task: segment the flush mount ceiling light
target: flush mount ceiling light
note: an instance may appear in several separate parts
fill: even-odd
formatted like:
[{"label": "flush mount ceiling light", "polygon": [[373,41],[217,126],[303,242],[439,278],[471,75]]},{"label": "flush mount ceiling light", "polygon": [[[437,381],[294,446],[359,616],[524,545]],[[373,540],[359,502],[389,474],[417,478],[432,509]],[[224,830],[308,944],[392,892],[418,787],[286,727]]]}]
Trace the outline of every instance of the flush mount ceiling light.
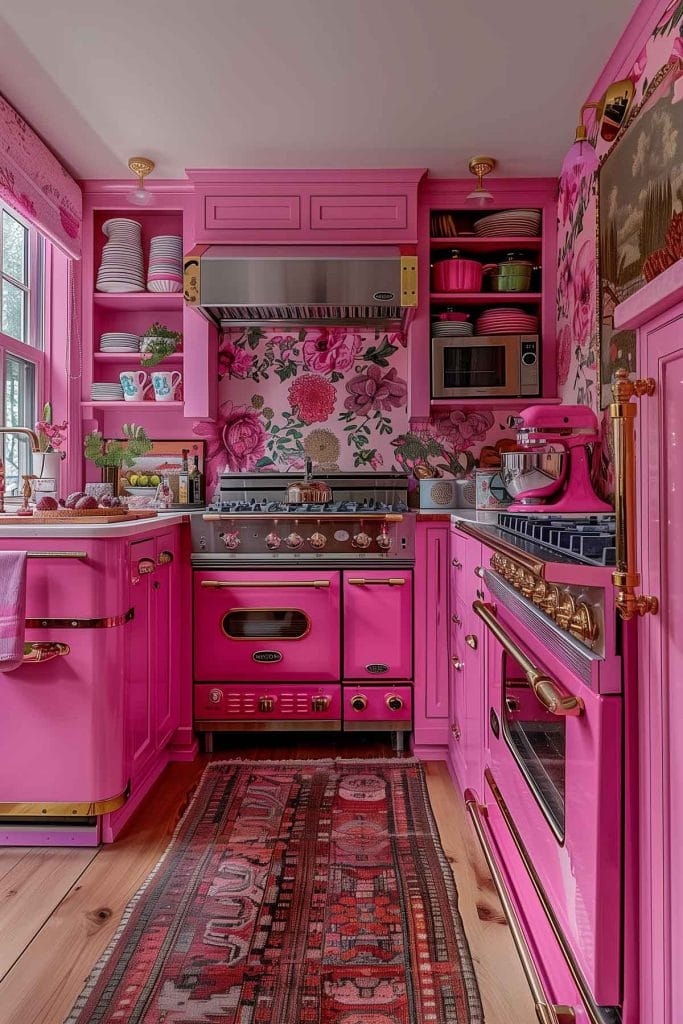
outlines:
[{"label": "flush mount ceiling light", "polygon": [[494,196],[483,186],[483,178],[494,170],[496,166],[496,160],[488,156],[476,156],[469,161],[468,168],[471,173],[476,176],[478,180],[475,189],[466,196],[467,201],[474,201],[483,204],[494,200]]},{"label": "flush mount ceiling light", "polygon": [[154,162],[148,158],[139,156],[135,156],[128,160],[128,167],[133,174],[137,175],[139,180],[137,187],[129,192],[127,196],[128,201],[133,205],[144,206],[150,205],[154,200],[153,192],[148,191],[145,187],[145,178],[154,170],[155,166]]}]

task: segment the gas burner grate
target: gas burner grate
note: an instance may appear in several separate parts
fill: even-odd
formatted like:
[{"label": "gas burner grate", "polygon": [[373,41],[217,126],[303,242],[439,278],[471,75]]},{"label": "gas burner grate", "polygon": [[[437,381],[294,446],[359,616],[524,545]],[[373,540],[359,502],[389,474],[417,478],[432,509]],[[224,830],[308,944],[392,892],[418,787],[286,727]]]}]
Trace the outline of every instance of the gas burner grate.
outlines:
[{"label": "gas burner grate", "polygon": [[402,513],[408,510],[407,504],[401,500],[390,503],[372,500],[356,501],[351,500],[335,502],[294,504],[276,501],[250,499],[249,501],[238,501],[220,502],[209,505],[209,511],[225,514],[238,514],[251,513],[263,515],[291,514],[309,515],[322,514],[342,514],[357,515],[365,513]]},{"label": "gas burner grate", "polygon": [[498,518],[498,528],[507,533],[524,538],[542,547],[588,564],[599,566],[614,566],[616,562],[616,523],[613,515],[587,515],[579,517],[561,517],[550,514],[523,514],[501,513]]}]

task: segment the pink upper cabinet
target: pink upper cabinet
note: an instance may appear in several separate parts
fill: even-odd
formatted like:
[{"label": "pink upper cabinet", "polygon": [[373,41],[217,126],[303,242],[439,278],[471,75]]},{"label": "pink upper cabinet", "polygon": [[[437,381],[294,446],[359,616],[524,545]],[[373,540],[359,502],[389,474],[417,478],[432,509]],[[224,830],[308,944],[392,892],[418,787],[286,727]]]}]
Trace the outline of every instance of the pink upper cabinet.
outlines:
[{"label": "pink upper cabinet", "polygon": [[417,240],[417,190],[425,169],[356,169],[352,170],[187,170],[194,189],[194,234],[196,242],[256,243],[261,242],[335,243],[358,243],[362,242],[415,244]]}]

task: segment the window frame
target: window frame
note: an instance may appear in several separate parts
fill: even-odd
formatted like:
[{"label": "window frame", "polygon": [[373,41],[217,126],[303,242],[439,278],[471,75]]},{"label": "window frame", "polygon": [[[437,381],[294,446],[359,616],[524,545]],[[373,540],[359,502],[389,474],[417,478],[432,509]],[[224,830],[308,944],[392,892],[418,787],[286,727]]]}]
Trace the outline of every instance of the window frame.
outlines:
[{"label": "window frame", "polygon": [[[2,253],[0,247],[0,282],[5,279],[23,290],[27,296],[25,308],[25,341],[20,341],[4,333],[0,327],[0,425],[5,425],[5,397],[7,356],[11,356],[33,365],[35,418],[39,420],[45,402],[46,386],[46,369],[49,364],[49,305],[48,300],[50,285],[50,244],[31,223],[8,204],[0,201],[0,219],[4,210],[26,229],[28,247],[26,284],[19,283],[10,275],[2,272]],[[20,457],[25,467],[28,461],[28,446],[24,443],[20,449]],[[0,457],[4,462],[6,454],[5,438],[0,435]],[[27,423],[27,427],[33,427],[34,423]]]}]

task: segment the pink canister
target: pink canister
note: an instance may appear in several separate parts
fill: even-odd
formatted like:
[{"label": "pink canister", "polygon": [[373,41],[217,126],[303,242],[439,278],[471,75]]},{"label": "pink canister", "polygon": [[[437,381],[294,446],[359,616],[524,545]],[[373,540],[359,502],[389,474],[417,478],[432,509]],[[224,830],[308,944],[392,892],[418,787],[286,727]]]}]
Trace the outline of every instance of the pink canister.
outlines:
[{"label": "pink canister", "polygon": [[431,281],[433,291],[442,293],[449,292],[481,292],[483,269],[482,264],[475,260],[460,258],[459,250],[452,250],[450,257],[434,264],[432,268]]}]

